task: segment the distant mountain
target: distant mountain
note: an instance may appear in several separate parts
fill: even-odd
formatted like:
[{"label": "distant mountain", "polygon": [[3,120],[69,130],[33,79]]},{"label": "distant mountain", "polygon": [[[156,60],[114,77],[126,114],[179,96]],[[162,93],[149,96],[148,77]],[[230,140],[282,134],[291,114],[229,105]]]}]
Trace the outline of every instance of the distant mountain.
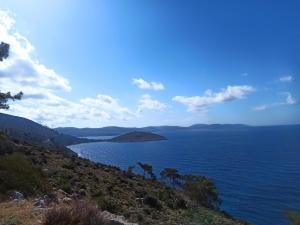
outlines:
[{"label": "distant mountain", "polygon": [[118,135],[126,133],[135,131],[148,132],[162,132],[169,131],[197,129],[229,129],[246,128],[251,126],[240,124],[196,124],[188,127],[174,126],[151,126],[139,128],[131,127],[131,128],[111,126],[110,127],[94,128],[84,128],[66,127],[62,127],[56,128],[54,129],[60,133],[66,134],[78,137],[99,136],[107,136]]},{"label": "distant mountain", "polygon": [[229,129],[242,128],[246,128],[250,127],[249,125],[239,124],[195,124],[187,128],[198,129]]},{"label": "distant mountain", "polygon": [[140,131],[151,132],[170,131],[179,130],[186,129],[186,127],[174,126],[149,126],[147,127],[139,128]]},{"label": "distant mountain", "polygon": [[113,138],[107,141],[118,142],[138,142],[149,141],[153,141],[166,140],[166,138],[160,135],[149,132],[133,131]]},{"label": "distant mountain", "polygon": [[26,141],[30,143],[35,144],[41,145],[50,149],[58,149],[69,150],[65,147],[72,144],[76,144],[91,141],[87,139],[82,139],[72,136],[66,134],[62,134],[57,131],[41,125],[35,122],[25,118],[10,115],[6,114],[0,113],[0,131],[4,132],[11,137],[22,141]]},{"label": "distant mountain", "polygon": [[139,129],[137,128],[128,128],[113,126],[108,126],[110,127],[96,128],[83,128],[67,127],[63,127],[55,128],[56,131],[60,133],[65,134],[71,135],[77,137],[99,136],[110,136],[117,135],[133,131]]}]

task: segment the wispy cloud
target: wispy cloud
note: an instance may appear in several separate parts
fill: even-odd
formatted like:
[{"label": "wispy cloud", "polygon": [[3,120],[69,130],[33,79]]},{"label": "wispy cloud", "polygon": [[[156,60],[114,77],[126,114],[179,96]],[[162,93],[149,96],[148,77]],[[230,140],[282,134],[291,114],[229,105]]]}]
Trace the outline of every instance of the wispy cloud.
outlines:
[{"label": "wispy cloud", "polygon": [[162,110],[166,108],[166,105],[163,103],[157,100],[154,100],[150,95],[146,94],[144,95],[143,95],[139,101],[139,104],[137,112],[140,113],[146,110]]},{"label": "wispy cloud", "polygon": [[134,78],[132,81],[134,85],[135,85],[141,89],[156,90],[164,90],[165,88],[163,84],[162,83],[152,82],[154,81],[150,82],[143,80],[145,79],[139,78]]},{"label": "wispy cloud", "polygon": [[25,117],[49,126],[64,126],[83,122],[92,126],[102,124],[107,122],[126,121],[136,118],[136,114],[120,104],[118,100],[108,95],[99,95],[94,98],[89,97],[81,99],[78,101],[70,101],[55,95],[44,98],[25,98],[20,103],[14,102],[11,104],[11,108],[8,112],[11,114]]},{"label": "wispy cloud", "polygon": [[0,41],[10,44],[10,53],[9,57],[0,63],[0,89],[2,92],[9,91],[16,93],[20,91],[24,91],[24,98],[20,101],[11,103],[11,107],[7,113],[25,117],[50,126],[64,126],[80,122],[85,121],[85,124],[101,124],[106,121],[125,121],[136,117],[135,112],[132,112],[127,108],[121,105],[117,99],[107,95],[98,95],[92,98],[88,97],[72,101],[66,99],[59,96],[62,92],[70,92],[72,89],[68,80],[54,70],[41,63],[36,59],[32,55],[34,47],[27,38],[16,31],[15,21],[11,13],[0,10]]},{"label": "wispy cloud", "polygon": [[[71,87],[69,81],[52,69],[47,67],[31,56],[34,49],[33,45],[28,41],[26,37],[15,31],[15,21],[9,12],[4,11],[0,11],[0,41],[10,44],[10,56],[0,64],[0,84],[6,84],[1,87],[2,91],[5,91],[6,87],[10,88],[14,87],[18,91],[23,88],[32,87],[37,91],[43,92],[48,91],[56,91],[60,90],[65,91],[71,91]],[[26,94],[30,94],[28,89]]]},{"label": "wispy cloud", "polygon": [[203,96],[195,96],[191,97],[181,96],[175,96],[172,100],[183,104],[187,106],[189,112],[206,111],[208,106],[236,100],[245,98],[245,96],[249,93],[250,93],[256,90],[251,86],[245,85],[241,86],[228,86],[224,89],[223,89],[219,92],[215,93],[210,90],[206,91]]},{"label": "wispy cloud", "polygon": [[286,95],[286,97],[285,101],[281,102],[277,102],[268,104],[259,105],[254,107],[253,110],[256,111],[263,111],[271,108],[283,106],[289,105],[293,105],[297,104],[297,100],[290,94],[292,93],[286,92],[284,93],[282,94]]},{"label": "wispy cloud", "polygon": [[279,81],[282,82],[292,82],[294,80],[293,77],[294,76],[288,75],[287,76],[283,76],[279,78]]}]

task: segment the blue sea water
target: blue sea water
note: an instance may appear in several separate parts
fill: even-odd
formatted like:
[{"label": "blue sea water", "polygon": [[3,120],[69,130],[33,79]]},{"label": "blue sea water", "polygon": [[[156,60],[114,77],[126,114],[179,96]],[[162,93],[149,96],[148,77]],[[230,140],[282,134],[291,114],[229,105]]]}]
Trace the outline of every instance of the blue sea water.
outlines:
[{"label": "blue sea water", "polygon": [[79,138],[84,138],[94,140],[106,140],[116,137],[114,136],[110,135],[112,136],[93,136],[81,137]]},{"label": "blue sea water", "polygon": [[287,209],[297,209],[300,213],[300,126],[276,126],[272,127],[260,127],[241,129],[192,130],[165,132],[159,132],[169,139],[165,141],[132,143],[111,143],[105,142],[74,145],[70,148],[84,157],[102,163],[114,165],[125,169],[139,161],[152,164],[158,174],[161,169],[168,167],[175,167],[182,173],[190,173],[208,176],[215,181],[222,200],[222,208],[237,218],[244,219],[255,225],[265,225],[269,224],[280,225],[288,224],[283,215],[283,211]]}]

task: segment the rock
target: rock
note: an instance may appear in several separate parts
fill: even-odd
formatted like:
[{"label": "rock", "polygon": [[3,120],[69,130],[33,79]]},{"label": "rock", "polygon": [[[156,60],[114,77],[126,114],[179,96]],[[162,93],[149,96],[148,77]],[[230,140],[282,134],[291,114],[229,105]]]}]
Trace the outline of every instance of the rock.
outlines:
[{"label": "rock", "polygon": [[45,199],[38,199],[34,204],[35,207],[40,208],[45,208],[46,204],[44,200]]},{"label": "rock", "polygon": [[13,200],[19,202],[17,201],[21,201],[25,200],[24,196],[21,192],[15,191],[14,192],[12,196],[12,198]]},{"label": "rock", "polygon": [[66,192],[60,189],[55,192],[55,193],[58,198],[62,198],[68,195]]},{"label": "rock", "polygon": [[86,196],[86,191],[84,189],[80,189],[79,191],[79,195],[82,196]]},{"label": "rock", "polygon": [[80,198],[80,194],[74,193],[72,194],[71,194],[70,198],[75,199],[79,199]]},{"label": "rock", "polygon": [[65,197],[69,197],[67,193],[60,189],[56,191],[55,190],[55,195],[58,202],[62,202]]},{"label": "rock", "polygon": [[71,203],[72,201],[72,199],[68,197],[64,197],[62,200],[63,203]]},{"label": "rock", "polygon": [[123,216],[119,216],[111,213],[107,211],[103,211],[102,214],[104,218],[108,221],[107,225],[139,225],[136,223],[132,223],[126,222],[124,217]]},{"label": "rock", "polygon": [[136,198],[136,201],[141,204],[143,203],[144,198]]},{"label": "rock", "polygon": [[46,195],[43,196],[37,199],[35,199],[34,206],[39,208],[43,208],[47,207],[50,203],[51,202],[49,197]]}]

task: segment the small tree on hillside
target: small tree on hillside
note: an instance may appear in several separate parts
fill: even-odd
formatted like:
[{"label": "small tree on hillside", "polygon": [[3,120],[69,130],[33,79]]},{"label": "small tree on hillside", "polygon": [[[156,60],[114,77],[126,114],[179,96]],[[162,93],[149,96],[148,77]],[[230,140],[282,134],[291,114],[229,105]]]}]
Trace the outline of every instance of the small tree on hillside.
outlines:
[{"label": "small tree on hillside", "polygon": [[134,171],[135,166],[128,166],[127,171],[126,172],[127,176],[132,177],[134,174],[133,169]]},{"label": "small tree on hillside", "polygon": [[[19,100],[22,98],[23,94],[24,93],[20,92],[19,93],[15,95],[11,95],[11,93],[10,92],[4,93],[0,91],[0,109],[9,109],[9,105],[7,104],[8,100]],[[8,58],[9,54],[10,45],[6,43],[2,42],[1,41],[0,48],[0,61],[1,63],[4,59]]]},{"label": "small tree on hillside", "polygon": [[138,162],[138,164],[143,171],[143,175],[144,179],[145,177],[146,172],[148,174],[150,178],[155,179],[156,179],[156,178],[153,172],[153,168],[152,165],[146,164],[144,164],[140,162]]},{"label": "small tree on hillside", "polygon": [[218,193],[215,185],[213,181],[205,177],[188,174],[181,177],[182,181],[183,181],[182,188],[183,190],[190,199],[198,204],[206,207],[215,209],[218,208],[220,202],[218,197]]},{"label": "small tree on hillside", "polygon": [[161,171],[160,175],[162,179],[164,179],[168,178],[172,183],[172,184],[174,188],[177,183],[178,183],[178,179],[181,177],[180,174],[179,174],[177,169],[173,168],[165,168],[165,169]]}]

